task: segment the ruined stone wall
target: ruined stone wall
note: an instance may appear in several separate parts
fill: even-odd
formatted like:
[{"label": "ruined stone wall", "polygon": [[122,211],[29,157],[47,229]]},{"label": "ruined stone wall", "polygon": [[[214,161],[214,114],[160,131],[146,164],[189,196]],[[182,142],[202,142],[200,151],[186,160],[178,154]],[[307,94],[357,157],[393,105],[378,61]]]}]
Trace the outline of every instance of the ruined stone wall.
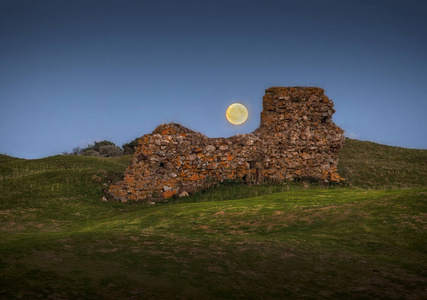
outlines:
[{"label": "ruined stone wall", "polygon": [[225,180],[238,180],[257,183],[272,181],[292,180],[296,178],[308,178],[324,182],[338,182],[343,179],[337,174],[338,152],[344,142],[343,131],[332,122],[333,102],[324,95],[324,90],[319,88],[293,87],[276,87],[267,89],[263,101],[263,108],[260,127],[251,134],[242,134],[227,138],[210,138],[174,123],[161,125],[151,133],[140,138],[131,165],[127,168],[123,180],[111,186],[109,192],[113,197],[122,201],[147,199],[157,201],[177,195],[184,195],[207,188]]}]

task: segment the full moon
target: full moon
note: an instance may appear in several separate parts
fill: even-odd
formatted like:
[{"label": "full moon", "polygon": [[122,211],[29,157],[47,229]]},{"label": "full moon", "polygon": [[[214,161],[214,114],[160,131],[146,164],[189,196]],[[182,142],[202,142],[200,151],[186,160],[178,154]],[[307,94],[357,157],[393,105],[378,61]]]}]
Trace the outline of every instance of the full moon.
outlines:
[{"label": "full moon", "polygon": [[243,123],[247,120],[248,115],[248,111],[246,107],[243,105],[239,103],[235,103],[230,105],[227,109],[226,113],[226,117],[229,122],[235,125],[239,125]]}]

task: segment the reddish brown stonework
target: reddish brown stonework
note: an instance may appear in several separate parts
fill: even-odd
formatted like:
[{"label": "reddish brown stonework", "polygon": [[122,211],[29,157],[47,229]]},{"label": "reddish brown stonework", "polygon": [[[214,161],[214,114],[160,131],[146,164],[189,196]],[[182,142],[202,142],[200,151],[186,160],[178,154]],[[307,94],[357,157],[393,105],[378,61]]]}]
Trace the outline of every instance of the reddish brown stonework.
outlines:
[{"label": "reddish brown stonework", "polygon": [[122,201],[135,200],[161,201],[173,196],[198,191],[217,184],[225,180],[240,180],[244,182],[261,183],[267,181],[275,181],[292,180],[296,178],[308,178],[324,182],[338,182],[344,179],[337,174],[338,152],[344,143],[343,130],[332,123],[333,102],[324,95],[324,89],[312,87],[274,87],[266,90],[263,100],[263,108],[260,127],[251,134],[241,134],[228,138],[209,138],[175,123],[160,125],[151,133],[140,138],[131,164],[126,170],[123,181],[110,186],[109,192],[113,197]]}]

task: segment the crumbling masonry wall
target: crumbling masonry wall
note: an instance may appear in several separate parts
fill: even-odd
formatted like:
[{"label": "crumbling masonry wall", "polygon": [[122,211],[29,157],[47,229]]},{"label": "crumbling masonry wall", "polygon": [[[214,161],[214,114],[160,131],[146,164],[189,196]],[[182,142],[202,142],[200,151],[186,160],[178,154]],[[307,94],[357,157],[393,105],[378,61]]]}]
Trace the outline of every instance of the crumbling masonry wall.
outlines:
[{"label": "crumbling masonry wall", "polygon": [[343,179],[337,174],[338,152],[344,143],[343,130],[332,123],[333,103],[325,94],[323,89],[312,87],[273,87],[267,90],[263,99],[263,108],[260,127],[251,134],[241,134],[228,138],[209,138],[175,123],[160,125],[150,134],[142,136],[139,140],[132,162],[125,172],[123,181],[110,186],[109,192],[113,197],[122,201],[139,200],[161,201],[175,195],[185,195],[214,185],[225,180],[240,180],[244,182],[261,183],[267,181],[275,181],[292,180],[296,178],[308,178],[324,182],[338,182]]}]

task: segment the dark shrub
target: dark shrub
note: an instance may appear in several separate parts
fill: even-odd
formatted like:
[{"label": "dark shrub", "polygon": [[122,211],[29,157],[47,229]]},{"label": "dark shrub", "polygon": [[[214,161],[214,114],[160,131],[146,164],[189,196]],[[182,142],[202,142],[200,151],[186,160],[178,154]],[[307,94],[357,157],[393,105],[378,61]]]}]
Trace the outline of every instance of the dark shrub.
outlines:
[{"label": "dark shrub", "polygon": [[99,155],[103,157],[110,157],[119,156],[123,155],[123,151],[117,146],[113,144],[114,145],[101,145],[99,148]]},{"label": "dark shrub", "polygon": [[70,153],[66,152],[62,153],[65,155],[76,155],[93,156],[97,157],[99,156],[104,157],[108,157],[119,156],[123,155],[123,152],[120,147],[117,146],[112,142],[104,140],[105,141],[94,142],[94,144],[90,144],[85,148],[76,147]]},{"label": "dark shrub", "polygon": [[139,138],[137,138],[135,139],[129,143],[123,144],[122,147],[124,154],[125,155],[129,154],[133,154],[135,151],[135,149],[138,144],[138,142]]},{"label": "dark shrub", "polygon": [[98,157],[100,156],[100,153],[92,149],[87,149],[89,150],[85,150],[81,155],[87,156],[91,156]]}]

